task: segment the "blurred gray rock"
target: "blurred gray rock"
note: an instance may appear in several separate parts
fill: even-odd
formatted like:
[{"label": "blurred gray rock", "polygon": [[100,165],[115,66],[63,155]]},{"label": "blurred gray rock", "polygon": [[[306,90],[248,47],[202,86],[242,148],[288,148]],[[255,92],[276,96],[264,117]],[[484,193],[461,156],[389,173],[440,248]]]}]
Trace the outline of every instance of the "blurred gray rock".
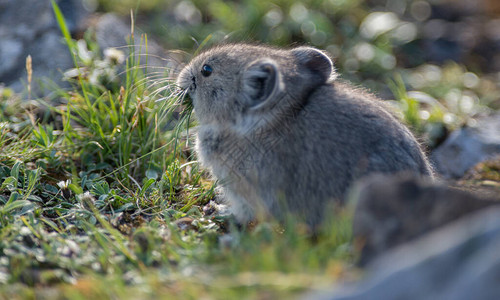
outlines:
[{"label": "blurred gray rock", "polygon": [[452,221],[456,220],[465,215],[488,206],[500,204],[499,200],[478,197],[470,193],[433,182],[429,179],[421,178],[408,174],[402,174],[394,176],[378,175],[371,176],[362,180],[356,185],[352,197],[356,202],[353,224],[354,245],[361,254],[359,264],[364,265],[394,247],[410,241]]},{"label": "blurred gray rock", "polygon": [[433,151],[430,158],[434,165],[437,172],[446,178],[459,178],[463,176],[466,171],[478,163],[494,156],[500,153],[500,114],[497,114],[478,120],[474,126],[467,126],[451,133],[443,144]]},{"label": "blurred gray rock", "polygon": [[[182,67],[181,61],[183,56],[173,52],[167,52],[157,43],[148,36],[147,49],[145,45],[143,34],[135,28],[134,39],[134,51],[136,54],[136,59],[140,59],[140,65],[144,67],[147,60],[148,72],[159,72],[167,70],[177,70]],[[102,50],[109,48],[115,48],[124,52],[127,56],[130,55],[130,47],[129,45],[131,33],[131,26],[114,14],[109,13],[100,17],[95,25],[96,40]]]},{"label": "blurred gray rock", "polygon": [[423,299],[476,300],[489,300],[500,299],[500,208],[493,207],[473,214],[412,242],[392,250],[381,257],[370,266],[364,280],[354,285],[339,287],[320,294],[307,295],[304,299],[323,300],[346,300],[379,299],[390,300],[394,299],[419,300]]},{"label": "blurred gray rock", "polygon": [[[0,82],[12,88],[17,92],[23,91],[25,87],[22,82],[26,82],[26,57],[30,54],[32,58],[33,80],[33,89],[35,93],[41,91],[36,82],[39,77],[47,77],[56,82],[60,82],[61,72],[73,66],[69,51],[64,43],[53,12],[50,0],[0,0]],[[74,0],[61,0],[57,2],[66,18],[68,29],[73,33],[79,30],[83,21],[89,13],[83,8],[82,1]]]},{"label": "blurred gray rock", "polygon": [[[67,86],[62,80],[62,73],[74,67],[74,63],[57,24],[53,11],[50,0],[0,0],[0,84],[4,84],[18,92],[26,91],[27,74],[26,69],[26,56],[31,55],[32,59],[33,79],[32,83],[33,97],[47,95],[51,90],[44,90],[44,84],[39,84],[39,80],[53,82],[60,86]],[[57,2],[65,18],[70,34],[78,36],[90,26],[94,26],[97,42],[102,52],[109,48],[116,48],[129,56],[130,25],[111,13],[90,19],[90,12],[85,9],[85,1],[77,0],[58,0]],[[147,60],[149,72],[165,72],[167,66],[170,69],[177,67],[181,59],[178,55],[167,53],[149,37],[147,51],[148,55]],[[146,64],[146,48],[141,33],[136,30],[134,43],[136,56],[140,61],[141,68]]]}]

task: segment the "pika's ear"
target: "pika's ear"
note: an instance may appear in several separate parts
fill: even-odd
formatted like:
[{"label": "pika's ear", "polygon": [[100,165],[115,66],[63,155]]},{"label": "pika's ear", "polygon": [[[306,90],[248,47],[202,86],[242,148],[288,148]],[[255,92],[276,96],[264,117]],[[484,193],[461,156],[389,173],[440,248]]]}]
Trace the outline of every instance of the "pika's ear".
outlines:
[{"label": "pika's ear", "polygon": [[267,100],[272,99],[283,89],[283,83],[281,79],[281,75],[278,69],[278,65],[273,61],[269,59],[262,59],[253,63],[244,71],[243,78],[243,91],[245,95],[245,100],[250,107],[254,107],[260,104],[267,102]]},{"label": "pika's ear", "polygon": [[332,60],[323,52],[317,49],[309,47],[299,47],[291,50],[291,51],[297,59],[299,64],[303,66],[311,72],[315,76],[319,77],[319,79],[322,83],[326,82],[335,78],[334,66]]}]

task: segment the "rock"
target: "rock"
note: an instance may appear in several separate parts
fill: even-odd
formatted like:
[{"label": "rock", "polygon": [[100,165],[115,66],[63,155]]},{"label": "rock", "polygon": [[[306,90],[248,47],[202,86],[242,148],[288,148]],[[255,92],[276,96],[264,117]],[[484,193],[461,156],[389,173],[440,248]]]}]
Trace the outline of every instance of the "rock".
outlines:
[{"label": "rock", "polygon": [[[130,54],[129,40],[131,35],[131,30],[130,26],[117,16],[110,13],[100,17],[95,25],[96,40],[102,50],[109,48],[116,48],[125,52],[127,56]],[[135,29],[134,40],[136,59],[140,59],[140,66],[145,65],[147,51],[147,56],[148,72],[157,72],[168,69],[181,68],[179,61],[183,58],[175,53],[168,53],[157,43],[148,36],[147,49],[143,40],[144,36],[141,32]]]},{"label": "rock", "polygon": [[[32,98],[46,95],[52,90],[44,90],[45,83],[37,84],[46,81],[53,82],[62,87],[68,86],[62,80],[62,73],[74,67],[74,63],[57,24],[50,0],[0,0],[0,84],[5,84],[18,93],[26,90],[27,75],[26,68],[26,57],[31,54],[32,60],[33,77],[32,84]],[[90,18],[90,12],[85,10],[82,0],[61,0],[57,2],[65,18],[68,28],[73,36],[78,35],[85,30],[91,24],[93,19],[97,42],[103,52],[110,48],[116,48],[129,55],[128,39],[130,35],[130,26],[114,14],[106,14],[95,18]],[[178,66],[182,57],[178,55],[167,53],[156,43],[148,37],[147,53],[148,72],[156,74],[165,73],[167,67],[171,69]],[[136,56],[141,59],[140,63],[141,67],[145,65],[146,59],[145,55],[146,49],[141,33],[136,30],[134,43]],[[163,78],[158,74],[158,78]]]},{"label": "rock", "polygon": [[[52,10],[51,1],[47,0],[0,0],[0,82],[12,87],[17,93],[22,91],[26,88],[22,82],[26,82],[26,75],[25,62],[28,55],[32,57],[33,80],[32,87],[34,93],[43,91],[37,83],[37,78],[46,77],[60,84],[61,72],[73,66],[73,62],[68,49],[63,40]],[[73,33],[81,29],[81,24],[89,13],[84,9],[81,1],[72,0],[57,1],[66,19],[69,30]]]},{"label": "rock", "polygon": [[382,299],[386,300],[399,299],[438,299],[463,300],[470,299],[481,300],[500,299],[500,207],[492,207],[475,213],[427,235],[419,239],[388,252],[370,266],[364,280],[356,284],[339,287],[327,292],[307,296],[303,299],[325,300],[334,300]]},{"label": "rock", "polygon": [[437,171],[445,178],[459,178],[463,176],[466,171],[478,163],[494,156],[500,153],[500,114],[497,114],[478,120],[475,126],[467,126],[452,133],[441,146],[434,150],[430,157]]},{"label": "rock", "polygon": [[472,212],[494,204],[500,204],[500,201],[477,197],[467,192],[435,183],[428,179],[417,178],[411,175],[399,175],[395,176],[375,175],[359,182],[352,197],[357,200],[354,214],[353,225],[354,245],[361,254],[359,265],[365,265],[377,256],[396,246],[407,242]]}]

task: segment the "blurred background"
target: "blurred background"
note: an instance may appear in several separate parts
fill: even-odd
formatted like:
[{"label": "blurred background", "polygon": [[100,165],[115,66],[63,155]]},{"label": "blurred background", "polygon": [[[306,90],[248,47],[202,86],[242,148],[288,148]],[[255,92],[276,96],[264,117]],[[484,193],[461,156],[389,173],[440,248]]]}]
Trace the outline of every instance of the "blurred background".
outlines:
[{"label": "blurred background", "polygon": [[[126,18],[132,9],[137,12],[137,27],[152,37],[167,49],[183,49],[192,52],[207,36],[212,35],[210,42],[215,43],[226,40],[260,42],[283,46],[307,44],[326,50],[334,57],[338,69],[347,79],[355,81],[384,93],[385,80],[393,77],[394,72],[401,72],[411,88],[427,91],[430,87],[439,85],[440,80],[447,80],[446,85],[458,83],[448,76],[447,70],[459,77],[468,72],[463,79],[466,88],[479,87],[478,76],[492,74],[491,80],[498,85],[500,66],[500,2],[493,0],[355,0],[295,1],[291,0],[261,1],[254,0],[238,1],[203,0],[183,1],[156,0],[146,1],[90,0],[83,2],[89,10],[97,12],[113,12]],[[482,86],[480,95],[469,95],[473,101],[491,91],[492,87]],[[442,99],[448,91],[436,92],[432,94]],[[418,71],[410,74],[405,69]],[[490,102],[498,99],[483,99]]]},{"label": "blurred background", "polygon": [[[73,38],[82,39],[80,59],[85,62],[103,54],[107,48],[126,45],[126,36],[130,35],[130,13],[134,15],[136,38],[135,43],[141,43],[140,33],[147,33],[151,63],[156,56],[163,58],[172,57],[169,51],[182,49],[186,55],[174,59],[186,62],[199,47],[228,41],[264,43],[286,47],[307,44],[325,50],[331,55],[342,78],[364,87],[385,99],[395,99],[406,121],[431,149],[437,147],[446,137],[449,132],[467,123],[472,118],[500,108],[500,3],[496,0],[305,0],[301,1],[291,0],[260,1],[256,0],[225,1],[218,0],[56,0],[65,16]],[[33,58],[34,77],[55,80],[74,64],[64,46],[48,0],[0,0],[0,79],[5,92],[7,87],[16,92],[26,91],[25,57],[30,54]],[[50,89],[47,84],[40,89]]]}]

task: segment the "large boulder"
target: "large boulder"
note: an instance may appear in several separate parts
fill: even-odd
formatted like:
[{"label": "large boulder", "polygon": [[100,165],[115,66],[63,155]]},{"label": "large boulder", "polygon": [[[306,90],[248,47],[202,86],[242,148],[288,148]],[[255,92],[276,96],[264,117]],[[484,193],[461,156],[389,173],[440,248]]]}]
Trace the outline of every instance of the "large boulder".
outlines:
[{"label": "large boulder", "polygon": [[425,178],[420,178],[407,174],[394,176],[376,175],[362,180],[357,186],[353,195],[356,202],[353,224],[354,243],[361,255],[359,261],[360,265],[364,265],[389,249],[412,240],[472,212],[500,202],[494,199],[479,197],[468,192],[437,183]]},{"label": "large boulder", "polygon": [[440,147],[433,151],[431,158],[437,172],[446,178],[461,178],[466,172],[466,171],[478,163],[494,156],[500,154],[500,114],[496,114],[491,116],[477,120],[474,126],[467,126],[453,132]]},{"label": "large boulder", "polygon": [[481,300],[500,299],[500,207],[493,207],[480,211],[413,241],[388,252],[374,262],[368,269],[365,279],[354,285],[338,287],[330,291],[312,295],[307,295],[304,299],[324,300],[328,299],[338,300],[382,299],[387,300],[404,299],[408,300],[435,299],[466,300],[470,299]]}]

